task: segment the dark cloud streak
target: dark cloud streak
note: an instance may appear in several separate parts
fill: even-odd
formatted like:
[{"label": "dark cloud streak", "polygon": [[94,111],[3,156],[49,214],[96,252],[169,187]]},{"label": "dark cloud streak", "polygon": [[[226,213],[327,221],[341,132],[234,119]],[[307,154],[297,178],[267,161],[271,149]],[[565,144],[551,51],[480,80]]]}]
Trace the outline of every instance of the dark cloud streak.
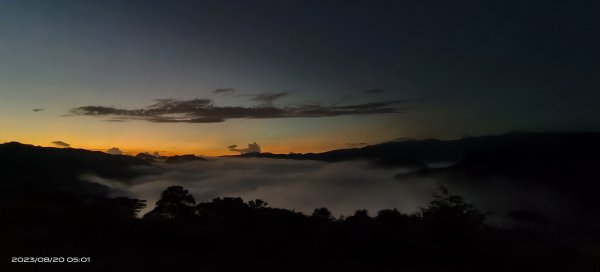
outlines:
[{"label": "dark cloud streak", "polygon": [[233,93],[235,90],[231,88],[220,88],[213,91],[214,94],[220,94],[227,95]]},{"label": "dark cloud streak", "polygon": [[[96,106],[84,106],[70,110],[70,115],[83,116],[105,117],[112,121],[142,120],[160,123],[170,122],[191,123],[212,123],[223,122],[229,119],[237,119],[244,118],[249,119],[319,117],[328,117],[350,115],[366,115],[400,113],[403,110],[396,105],[402,101],[389,101],[348,105],[339,106],[314,104],[303,104],[294,106],[280,107],[269,105],[265,105],[250,107],[234,106],[217,106],[209,99],[176,100],[172,99],[158,99],[156,103],[142,109],[123,109],[114,107]],[[265,96],[261,99],[265,102],[272,101],[283,96],[288,93],[279,93]]]},{"label": "dark cloud streak", "polygon": [[251,98],[251,100],[263,103],[265,105],[272,105],[274,101],[279,99],[289,94],[289,92],[281,92],[277,93],[263,93],[256,95]]}]

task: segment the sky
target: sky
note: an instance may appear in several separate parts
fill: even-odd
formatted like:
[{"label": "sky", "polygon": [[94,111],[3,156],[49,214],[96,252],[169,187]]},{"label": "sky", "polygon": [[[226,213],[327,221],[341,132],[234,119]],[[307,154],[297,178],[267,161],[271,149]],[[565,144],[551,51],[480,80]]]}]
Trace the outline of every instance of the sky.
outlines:
[{"label": "sky", "polygon": [[14,141],[45,146],[57,146],[56,141],[77,148],[104,150],[114,147],[131,154],[144,151],[178,154],[191,153],[205,155],[232,154],[226,146],[258,142],[266,153],[315,152],[383,142],[401,138],[430,138],[451,139],[471,135],[499,134],[516,131],[600,131],[600,111],[596,110],[599,101],[600,21],[596,13],[600,5],[595,1],[202,1],[58,1],[0,0],[0,142]]}]

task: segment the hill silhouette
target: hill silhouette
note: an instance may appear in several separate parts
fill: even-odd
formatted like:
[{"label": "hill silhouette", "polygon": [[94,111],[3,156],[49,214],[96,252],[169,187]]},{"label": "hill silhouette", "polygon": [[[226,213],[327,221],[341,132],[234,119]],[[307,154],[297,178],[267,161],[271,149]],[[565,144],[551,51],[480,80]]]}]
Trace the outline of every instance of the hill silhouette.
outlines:
[{"label": "hill silhouette", "polygon": [[137,158],[151,162],[155,162],[156,160],[158,158],[152,155],[147,153],[139,153],[134,156]]},{"label": "hill silhouette", "polygon": [[165,161],[167,163],[180,163],[184,162],[203,161],[208,161],[204,158],[200,157],[190,154],[185,154],[187,155],[177,155],[168,157]]},{"label": "hill silhouette", "polygon": [[[549,160],[569,163],[573,158],[577,162],[595,160],[600,151],[600,133],[511,133],[506,135],[492,136],[470,137],[454,140],[439,140],[435,139],[396,141],[356,148],[334,150],[321,153],[298,153],[284,154],[262,153],[250,153],[228,157],[254,157],[305,160],[315,160],[333,162],[352,160],[369,160],[384,166],[415,166],[426,167],[429,163],[446,162],[456,163],[465,160],[475,161],[479,164],[497,165],[499,169],[504,169],[508,163],[516,164],[524,159],[545,162]],[[499,163],[505,163],[501,167]]]}]

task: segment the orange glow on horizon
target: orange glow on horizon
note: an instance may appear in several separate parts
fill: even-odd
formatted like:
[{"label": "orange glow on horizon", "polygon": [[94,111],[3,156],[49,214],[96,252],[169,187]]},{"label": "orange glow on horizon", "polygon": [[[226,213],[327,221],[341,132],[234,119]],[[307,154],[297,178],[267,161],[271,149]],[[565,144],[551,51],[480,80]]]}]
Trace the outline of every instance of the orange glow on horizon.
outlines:
[{"label": "orange glow on horizon", "polygon": [[338,149],[350,148],[349,143],[380,143],[402,134],[388,129],[387,123],[370,122],[367,128],[352,124],[321,131],[301,133],[295,129],[288,131],[283,127],[279,130],[270,129],[270,126],[282,127],[281,120],[262,120],[249,122],[229,121],[233,124],[209,124],[201,127],[181,124],[152,124],[141,122],[119,123],[115,124],[106,122],[89,122],[84,119],[53,119],[46,121],[34,120],[30,123],[3,120],[6,130],[0,132],[0,143],[12,141],[48,147],[57,147],[51,142],[60,141],[70,144],[70,147],[104,152],[113,147],[120,149],[124,154],[131,155],[146,152],[151,154],[155,152],[166,156],[192,154],[200,156],[209,156],[236,155],[240,153],[228,150],[229,145],[236,145],[240,148],[245,148],[248,143],[256,141],[261,147],[261,151],[278,154],[301,153],[318,153]]},{"label": "orange glow on horizon", "polygon": [[[167,150],[156,150],[152,148],[147,148],[136,145],[106,146],[90,145],[88,146],[71,146],[71,148],[105,152],[109,149],[115,147],[120,149],[124,155],[129,155],[134,156],[140,153],[147,152],[151,154],[156,151],[161,155],[168,156],[191,154],[202,156],[214,157],[226,155],[238,155],[239,152],[230,151],[225,147],[213,148],[215,147],[206,147],[202,148],[198,147],[181,147],[171,148]],[[340,149],[345,147],[328,144],[313,142],[305,142],[303,143],[296,143],[292,145],[287,144],[271,145],[261,145],[262,152],[265,152],[279,154],[289,154],[290,152],[299,153],[316,153],[329,151],[335,149]],[[45,147],[57,147],[51,144],[45,144],[21,142],[22,143]],[[245,146],[241,145],[239,146],[243,148]]]}]

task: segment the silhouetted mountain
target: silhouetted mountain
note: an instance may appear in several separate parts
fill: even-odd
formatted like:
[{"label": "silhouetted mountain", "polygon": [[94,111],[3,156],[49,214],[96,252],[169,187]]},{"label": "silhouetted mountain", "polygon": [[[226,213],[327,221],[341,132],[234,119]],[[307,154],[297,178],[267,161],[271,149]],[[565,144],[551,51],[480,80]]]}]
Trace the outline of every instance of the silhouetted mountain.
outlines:
[{"label": "silhouetted mountain", "polygon": [[80,206],[94,205],[101,202],[107,204],[104,200],[112,191],[110,187],[100,183],[91,181],[91,179],[115,179],[121,182],[126,183],[136,176],[142,174],[137,169],[142,166],[151,167],[148,163],[143,160],[128,156],[114,155],[98,152],[79,149],[42,147],[11,142],[0,145],[0,212],[13,212],[26,213],[35,207],[36,212],[44,212],[50,215],[60,211],[72,211]]},{"label": "silhouetted mountain", "polygon": [[233,157],[256,157],[286,159],[305,160],[314,160],[330,162],[335,162],[353,160],[370,160],[381,165],[390,166],[412,166],[423,167],[429,162],[441,162],[456,161],[460,159],[464,156],[464,150],[459,142],[453,141],[429,140],[409,140],[411,141],[391,142],[367,146],[360,148],[342,149],[329,151],[321,153],[310,153],[302,154],[298,153],[284,154],[262,153],[249,153],[241,155],[230,156]]},{"label": "silhouetted mountain", "polygon": [[141,159],[151,162],[155,162],[156,161],[156,157],[147,153],[139,153],[134,157]]},{"label": "silhouetted mountain", "polygon": [[319,153],[295,154],[251,153],[229,157],[254,157],[305,160],[314,160],[332,162],[355,160],[369,160],[384,166],[414,166],[424,169],[431,168],[427,165],[438,163],[451,163],[462,169],[478,169],[482,172],[499,171],[511,171],[523,173],[529,171],[541,173],[542,168],[548,167],[555,168],[559,165],[563,167],[597,167],[600,160],[600,133],[514,133],[498,136],[469,137],[457,140],[412,140],[371,145],[362,148],[342,149]]},{"label": "silhouetted mountain", "polygon": [[491,175],[498,174],[523,177],[551,179],[562,178],[564,174],[568,173],[569,177],[578,179],[587,177],[591,170],[600,168],[600,133],[540,133],[536,134],[512,134],[496,137],[489,136],[476,138],[464,139],[462,141],[466,151],[463,159],[448,169],[468,171],[475,174],[482,174]]},{"label": "silhouetted mountain", "polygon": [[536,182],[573,192],[590,196],[583,199],[591,200],[598,199],[592,196],[600,188],[600,184],[592,181],[598,180],[598,169],[600,169],[600,133],[533,133],[531,134],[509,134],[501,136],[472,137],[459,140],[446,142],[461,154],[460,159],[450,166],[433,169],[424,168],[412,173],[398,175],[399,178],[412,175],[451,175],[457,179],[473,179],[489,177],[497,177],[524,182]]},{"label": "silhouetted mountain", "polygon": [[41,186],[56,187],[61,184],[80,179],[80,175],[94,175],[103,178],[126,181],[141,173],[132,166],[149,166],[148,162],[134,157],[119,155],[110,155],[103,152],[91,151],[82,149],[62,148],[42,147],[11,142],[11,143],[0,144],[0,166],[2,170],[0,174],[1,179],[7,181],[11,180],[15,184],[38,179]]},{"label": "silhouetted mountain", "polygon": [[200,157],[190,154],[185,154],[187,155],[177,155],[168,157],[165,161],[167,163],[180,163],[184,162],[203,161],[208,161],[204,158]]}]

